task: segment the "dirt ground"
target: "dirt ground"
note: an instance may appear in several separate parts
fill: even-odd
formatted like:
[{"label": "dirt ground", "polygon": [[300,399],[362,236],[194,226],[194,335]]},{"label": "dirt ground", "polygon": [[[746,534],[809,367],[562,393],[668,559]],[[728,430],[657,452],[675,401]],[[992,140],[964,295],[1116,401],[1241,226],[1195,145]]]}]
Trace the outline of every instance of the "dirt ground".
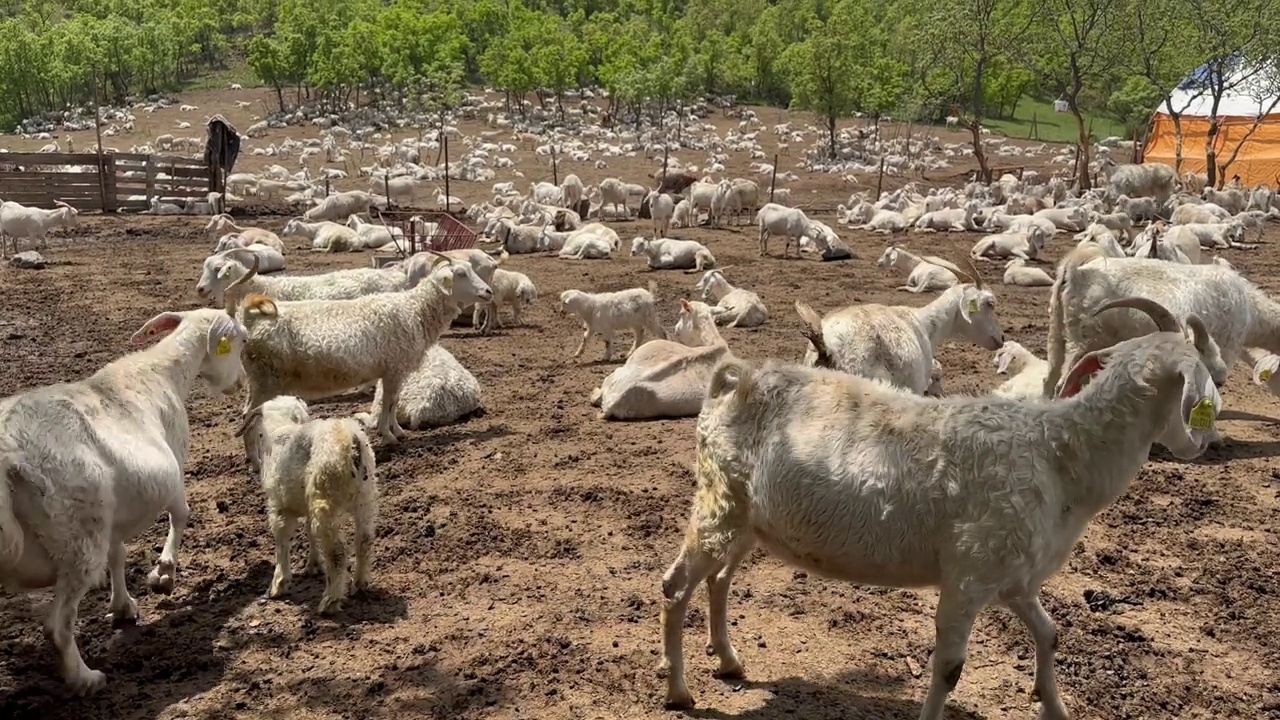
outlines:
[{"label": "dirt ground", "polygon": [[[660,708],[664,684],[658,675],[660,581],[681,540],[693,487],[693,420],[605,424],[587,403],[590,392],[616,365],[600,365],[601,342],[590,343],[583,363],[569,360],[581,330],[554,309],[562,289],[614,290],[657,282],[666,325],[674,323],[677,298],[690,297],[696,277],[676,271],[648,273],[640,259],[575,262],[519,255],[509,265],[533,278],[541,294],[522,326],[484,338],[457,326],[441,340],[483,385],[485,413],[457,426],[414,432],[400,448],[378,450],[381,504],[373,589],[332,620],[315,614],[322,581],[299,576],[288,599],[266,601],[273,551],[260,492],[232,435],[241,400],[196,390],[189,405],[193,438],[187,473],[192,520],[182,545],[177,590],[169,598],[148,593],[144,581],[163,543],[164,520],[130,546],[128,582],[143,611],[140,625],[115,630],[105,618],[107,589],[93,590],[82,605],[78,637],[89,664],[108,673],[108,688],[89,700],[68,700],[40,628],[50,595],[0,596],[0,717],[5,718],[535,718],[551,720],[676,717]],[[1275,397],[1251,384],[1242,366],[1232,376],[1223,397],[1236,416],[1221,423],[1230,445],[1191,464],[1153,458],[1121,500],[1092,523],[1067,565],[1044,589],[1043,599],[1061,634],[1056,672],[1068,706],[1078,718],[1280,718],[1280,438]],[[936,594],[846,585],[797,572],[756,551],[738,575],[731,597],[732,634],[751,680],[726,684],[711,677],[714,662],[699,651],[705,631],[705,593],[695,599],[685,638],[689,681],[703,718],[916,718],[927,680]],[[156,312],[199,306],[194,286],[209,246],[197,218],[85,217],[79,229],[58,234],[43,272],[0,268],[0,394],[82,377],[132,349],[128,337]],[[894,291],[903,279],[875,268],[884,238],[841,230],[858,257],[842,264],[757,257],[754,229],[676,232],[709,245],[733,282],[758,292],[772,311],[766,326],[724,331],[736,355],[799,360],[804,348],[791,304],[800,297],[824,312],[855,301],[920,305],[932,298]],[[1006,610],[990,609],[979,618],[948,718],[999,720],[1031,717],[1032,647],[1028,634]],[[991,268],[1005,335],[1043,353],[1048,289],[1004,288]],[[990,352],[949,343],[940,354],[949,393],[977,393],[998,383]],[[1235,267],[1273,293],[1280,292],[1280,233],[1269,231],[1260,251],[1227,253]],[[368,255],[315,255],[290,242],[290,273],[364,265]],[[834,177],[804,177],[792,190],[830,208],[851,191]],[[959,258],[977,236],[912,236],[906,246]],[[611,159],[608,172],[574,166],[588,183],[612,173],[633,181],[647,168],[637,159]],[[345,415],[364,403],[317,404],[318,415]],[[453,193],[477,202],[489,188],[458,183]],[[617,223],[624,240],[646,231],[639,223]],[[1049,248],[1054,261],[1071,245],[1061,236]],[[285,215],[252,222],[279,231]],[[304,559],[301,536],[294,546],[295,569]],[[533,160],[523,154],[520,167],[533,179]]]}]

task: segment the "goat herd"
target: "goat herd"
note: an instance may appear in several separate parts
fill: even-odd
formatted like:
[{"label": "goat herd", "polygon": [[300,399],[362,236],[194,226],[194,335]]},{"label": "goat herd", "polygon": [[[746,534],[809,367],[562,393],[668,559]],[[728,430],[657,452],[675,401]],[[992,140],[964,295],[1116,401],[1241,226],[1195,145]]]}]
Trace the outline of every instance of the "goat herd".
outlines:
[{"label": "goat herd", "polygon": [[[535,283],[509,267],[520,253],[550,252],[571,260],[607,260],[622,241],[605,222],[630,215],[629,203],[642,199],[653,222],[653,238],[636,237],[630,251],[653,268],[702,273],[694,289],[707,302],[681,300],[675,329],[663,331],[652,286],[610,292],[564,291],[559,306],[584,324],[575,358],[599,334],[609,361],[619,331],[635,335],[625,361],[590,394],[603,419],[697,417],[697,481],[687,533],[661,584],[666,705],[686,709],[694,702],[683,677],[682,634],[689,600],[704,579],[709,591],[709,648],[725,677],[745,672],[728,632],[728,592],[736,568],[757,543],[789,564],[835,578],[887,587],[939,587],[934,660],[921,719],[937,720],[961,675],[970,631],[982,607],[1003,603],[1028,627],[1035,642],[1035,691],[1045,719],[1068,717],[1054,679],[1055,626],[1038,599],[1041,586],[1062,566],[1090,520],[1123,493],[1157,443],[1181,459],[1196,458],[1214,441],[1227,371],[1244,359],[1260,384],[1280,381],[1280,306],[1207,249],[1246,249],[1245,232],[1280,214],[1280,199],[1269,188],[1200,188],[1163,165],[1104,166],[1105,190],[1077,193],[1058,177],[1041,183],[1029,176],[919,194],[912,184],[878,198],[856,195],[839,209],[837,223],[881,233],[997,230],[977,243],[963,265],[890,245],[878,265],[907,274],[903,290],[941,293],[922,308],[857,304],[821,316],[798,297],[795,306],[807,344],[802,364],[742,359],[732,352],[716,326],[757,327],[770,316],[758,294],[734,285],[705,244],[667,237],[672,228],[724,223],[754,210],[762,257],[771,235],[828,260],[855,256],[835,231],[777,194],[765,204],[754,181],[689,178],[654,190],[612,179],[588,189],[574,176],[519,197],[511,183],[498,183],[493,202],[473,205],[468,216],[494,240],[488,248],[422,252],[386,267],[286,276],[283,238],[305,238],[316,251],[404,248],[404,235],[367,217],[385,198],[359,189],[329,195],[278,233],[214,215],[206,228],[217,244],[201,269],[196,292],[221,308],[159,313],[135,332],[134,342],[155,344],[118,359],[82,381],[30,389],[0,400],[0,581],[10,590],[55,590],[45,627],[71,689],[98,690],[106,676],[83,663],[74,630],[80,601],[107,571],[112,616],[134,620],[139,610],[125,583],[125,545],[167,511],[170,529],[148,583],[155,592],[172,592],[189,511],[183,481],[191,436],[185,404],[197,377],[227,394],[248,386],[237,434],[264,490],[277,558],[268,596],[284,595],[290,582],[289,541],[300,520],[308,536],[308,567],[325,573],[320,612],[333,612],[368,582],[378,494],[372,436],[392,447],[411,429],[453,422],[480,407],[478,382],[436,340],[463,313],[484,334],[537,299]],[[994,292],[974,265],[1007,260],[1006,284],[1050,286],[1047,359],[1003,337]],[[937,349],[952,338],[991,350],[1007,382],[983,396],[943,396]],[[374,386],[373,407],[355,417],[313,418],[305,401]],[[1034,266],[1048,241],[1064,232],[1079,234],[1053,276]],[[355,518],[354,571],[341,527],[347,514]],[[420,238],[436,233],[427,221],[415,220]]]}]

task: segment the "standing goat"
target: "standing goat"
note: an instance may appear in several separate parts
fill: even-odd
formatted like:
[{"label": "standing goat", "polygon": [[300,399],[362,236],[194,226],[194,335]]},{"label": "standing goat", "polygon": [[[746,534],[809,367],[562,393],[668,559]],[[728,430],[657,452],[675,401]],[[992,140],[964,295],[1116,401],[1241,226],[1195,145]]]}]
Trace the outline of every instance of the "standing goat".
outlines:
[{"label": "standing goat", "polygon": [[234,435],[239,438],[250,432],[257,434],[257,446],[263,448],[261,481],[267,500],[267,512],[275,542],[276,565],[268,596],[277,599],[286,592],[292,576],[289,557],[290,541],[299,519],[305,519],[309,548],[305,574],[314,570],[318,560],[327,581],[318,609],[322,613],[338,612],[347,594],[347,549],[340,523],[346,514],[355,517],[355,586],[359,591],[368,587],[377,498],[374,455],[368,438],[356,418],[310,419],[306,403],[294,396],[280,396],[250,410]]},{"label": "standing goat", "polygon": [[169,531],[158,562],[147,579],[152,590],[170,594],[177,576],[177,551],[189,517],[182,472],[188,458],[190,429],[184,404],[197,378],[203,378],[217,390],[230,393],[239,385],[246,330],[220,309],[159,313],[133,335],[135,344],[155,335],[165,335],[155,346],[122,357],[81,381],[32,389],[0,400],[0,586],[18,591],[53,588],[54,596],[45,625],[46,634],[59,653],[62,675],[74,693],[88,693],[103,687],[106,675],[85,665],[74,636],[80,600],[108,569],[110,576],[110,612],[116,620],[137,620],[138,608],[125,583],[126,542],[150,528],[161,511],[169,513]]},{"label": "standing goat", "polygon": [[857,376],[772,362],[724,361],[714,370],[697,424],[697,487],[681,549],[662,579],[662,665],[667,671],[666,706],[686,709],[695,705],[685,681],[682,644],[686,613],[697,586],[706,579],[709,592],[709,651],[719,659],[718,676],[740,678],[746,673],[729,636],[728,602],[733,574],[757,543],[788,564],[844,581],[902,588],[939,587],[932,673],[920,720],[938,720],[962,673],[971,630],[980,610],[993,603],[1005,604],[1031,632],[1035,647],[1034,697],[1040,699],[1042,720],[1068,719],[1053,673],[1058,631],[1038,598],[1042,585],[1062,567],[1090,520],[1119,497],[1144,465],[1155,439],[1165,441],[1179,458],[1193,458],[1204,452],[1221,400],[1195,346],[1166,311],[1160,331],[1084,355],[1067,374],[1060,402],[1032,402],[986,397],[924,398]]},{"label": "standing goat", "polygon": [[[258,294],[247,297],[240,311],[249,335],[245,363],[250,389],[249,409],[283,393],[306,398],[324,397],[382,380],[383,395],[377,434],[385,444],[395,445],[405,433],[396,420],[395,409],[402,383],[420,364],[428,348],[435,344],[440,333],[457,314],[459,305],[489,301],[492,293],[488,285],[478,278],[468,263],[438,256],[433,272],[408,291],[378,293],[347,300],[322,300],[279,302]],[[255,467],[257,454],[252,439],[246,436],[246,453]]]}]

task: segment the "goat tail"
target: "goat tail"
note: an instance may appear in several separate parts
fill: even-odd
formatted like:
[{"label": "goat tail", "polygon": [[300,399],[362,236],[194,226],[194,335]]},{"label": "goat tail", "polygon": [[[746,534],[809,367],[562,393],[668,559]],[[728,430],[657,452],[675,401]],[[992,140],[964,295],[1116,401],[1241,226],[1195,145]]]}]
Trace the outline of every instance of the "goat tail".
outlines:
[{"label": "goat tail", "polygon": [[375,458],[371,443],[366,433],[358,425],[351,428],[352,478],[358,482],[364,481],[371,482],[375,480]]},{"label": "goat tail", "polygon": [[8,459],[0,456],[0,568],[16,564],[21,558],[24,547],[24,536],[14,513],[10,484],[15,481],[19,471]]},{"label": "goat tail", "polygon": [[268,296],[261,294],[254,293],[246,296],[243,301],[243,310],[246,323],[252,318],[259,317],[269,317],[273,318],[278,316],[278,307],[275,301]]},{"label": "goat tail", "polygon": [[1044,382],[1043,391],[1045,397],[1053,397],[1062,374],[1067,368],[1062,367],[1065,361],[1066,336],[1064,304],[1076,271],[1084,264],[1105,255],[1101,248],[1095,244],[1086,244],[1069,252],[1059,264],[1057,277],[1051,289],[1049,304],[1049,321],[1047,343],[1047,355],[1048,371]]},{"label": "goat tail", "polygon": [[715,368],[710,379],[707,396],[708,400],[723,398],[730,393],[734,393],[738,398],[744,398],[749,393],[755,371],[755,367],[749,361],[730,356],[720,362]]}]

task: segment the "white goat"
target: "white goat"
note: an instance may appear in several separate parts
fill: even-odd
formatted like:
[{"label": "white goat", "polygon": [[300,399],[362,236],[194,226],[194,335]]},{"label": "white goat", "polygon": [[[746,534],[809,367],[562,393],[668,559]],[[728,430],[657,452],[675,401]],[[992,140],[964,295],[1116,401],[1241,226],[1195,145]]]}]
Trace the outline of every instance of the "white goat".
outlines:
[{"label": "white goat", "polygon": [[[212,217],[205,227],[205,231],[209,239],[222,238],[231,233],[236,233],[246,238],[250,243],[254,243],[271,246],[278,252],[284,253],[284,246],[277,234],[264,228],[238,226],[230,215],[220,214]],[[229,247],[221,247],[221,241],[215,251],[221,252]]]},{"label": "white goat", "polygon": [[[481,388],[477,379],[441,345],[435,344],[429,349],[421,363],[404,381],[396,407],[397,419],[401,426],[414,430],[454,423],[479,410],[481,406]],[[382,405],[382,385],[378,382],[370,411],[366,413],[357,413],[355,417],[367,426],[377,427]]]},{"label": "white goat", "polygon": [[320,565],[327,583],[318,608],[322,615],[339,611],[348,593],[347,548],[341,524],[347,514],[355,519],[355,586],[358,591],[368,588],[372,547],[375,534],[377,491],[374,454],[365,431],[355,419],[311,419],[305,402],[296,397],[280,395],[253,409],[245,416],[234,436],[256,433],[256,446],[263,448],[261,482],[267,501],[267,513],[275,544],[275,569],[267,595],[272,598],[283,597],[291,580],[290,541],[299,519],[304,520],[309,548],[305,575]]},{"label": "white goat", "polygon": [[996,601],[1008,606],[1031,632],[1035,648],[1035,692],[1046,720],[1065,720],[1068,716],[1053,675],[1057,632],[1039,600],[1040,586],[1062,567],[1089,521],[1121,495],[1146,462],[1153,442],[1165,435],[1166,419],[1177,415],[1178,456],[1194,457],[1204,452],[1221,400],[1194,347],[1175,325],[1172,330],[1129,340],[1082,358],[1069,374],[1061,402],[1031,402],[985,397],[923,398],[858,377],[775,362],[724,361],[714,370],[697,424],[697,488],[684,542],[662,581],[662,666],[667,670],[666,706],[685,710],[694,704],[685,680],[682,643],[687,607],[699,583],[709,581],[709,644],[722,676],[742,678],[745,669],[729,638],[728,600],[733,573],[758,542],[784,562],[840,580],[896,587],[939,587],[932,673],[920,720],[941,720],[947,698],[960,679],[971,629],[980,610]]},{"label": "white goat", "polygon": [[717,303],[711,310],[716,323],[733,327],[753,327],[761,325],[766,321],[768,313],[765,305],[756,293],[734,286],[727,281],[721,268],[706,271],[695,287],[695,291],[699,292],[704,301],[709,301]]},{"label": "white goat", "polygon": [[[439,256],[435,270],[409,291],[376,293],[348,300],[321,300],[278,302],[259,294],[246,297],[239,313],[250,336],[244,365],[250,388],[249,408],[284,393],[306,398],[325,397],[381,380],[384,391],[378,433],[384,444],[393,445],[405,434],[395,419],[395,408],[404,379],[417,367],[428,349],[457,314],[461,305],[490,301],[492,292],[467,263]],[[252,446],[245,447],[251,462],[256,454]]]},{"label": "white goat", "polygon": [[918,394],[924,393],[930,387],[932,363],[941,344],[949,338],[963,338],[990,350],[998,349],[1003,344],[1003,337],[995,312],[996,297],[986,286],[965,284],[948,289],[932,302],[921,308],[869,304],[850,306],[821,318],[805,304],[797,301],[797,310],[805,324],[809,344],[803,363],[810,366],[819,364],[848,373],[879,380]]},{"label": "white goat", "polygon": [[584,328],[582,340],[572,356],[576,358],[583,354],[586,343],[593,334],[602,334],[605,343],[604,362],[612,360],[615,333],[620,330],[630,330],[635,334],[635,339],[628,356],[644,343],[646,331],[655,338],[663,338],[664,334],[659,321],[653,293],[657,286],[651,282],[650,289],[635,288],[614,292],[590,293],[574,289],[563,291],[560,296],[562,310],[580,318]]},{"label": "white goat", "polygon": [[1043,394],[1044,379],[1048,371],[1048,362],[1040,359],[1018,342],[1009,340],[996,352],[994,360],[997,374],[1007,375],[1009,379],[992,391],[993,395],[1010,398],[1040,398]]},{"label": "white goat", "polygon": [[13,239],[16,252],[18,239],[38,240],[42,249],[48,246],[47,235],[48,231],[57,227],[75,228],[78,224],[78,210],[60,201],[55,201],[56,208],[49,210],[25,206],[11,201],[0,202],[0,233]]},{"label": "white goat", "polygon": [[0,586],[16,591],[55,589],[44,630],[58,652],[63,677],[73,692],[88,693],[103,687],[106,675],[85,665],[74,636],[79,602],[108,569],[110,577],[110,612],[116,620],[136,620],[139,609],[125,582],[126,543],[150,528],[161,511],[169,513],[169,531],[157,564],[147,579],[153,591],[172,592],[178,567],[177,551],[189,517],[183,473],[188,457],[190,430],[184,405],[197,378],[203,378],[217,390],[230,393],[239,385],[246,330],[221,310],[199,309],[190,311],[161,313],[148,321],[132,336],[135,344],[155,335],[165,336],[156,345],[113,361],[85,380],[38,388],[0,399]]},{"label": "white goat", "polygon": [[909,273],[906,284],[896,289],[916,293],[945,290],[956,285],[960,281],[953,271],[947,267],[932,262],[896,246],[891,246],[886,248],[877,262],[877,266],[883,270],[887,270],[892,267]]},{"label": "white goat", "polygon": [[651,240],[638,236],[632,240],[631,256],[647,256],[649,269],[683,269],[690,272],[699,272],[715,266],[714,255],[703,245],[695,241],[658,238]]},{"label": "white goat", "polygon": [[1025,287],[1044,287],[1051,286],[1054,282],[1054,278],[1046,273],[1043,269],[1027,266],[1028,261],[1022,258],[1014,257],[1006,263],[1002,280],[1004,284]]},{"label": "white goat", "polygon": [[716,320],[711,307],[701,302],[681,300],[680,316],[671,340],[653,339],[637,348],[628,358],[625,364],[614,370],[593,393],[590,404],[601,408],[600,419],[628,420],[658,418],[691,417],[698,413],[710,375],[717,362],[730,355],[728,346],[715,328]]}]

